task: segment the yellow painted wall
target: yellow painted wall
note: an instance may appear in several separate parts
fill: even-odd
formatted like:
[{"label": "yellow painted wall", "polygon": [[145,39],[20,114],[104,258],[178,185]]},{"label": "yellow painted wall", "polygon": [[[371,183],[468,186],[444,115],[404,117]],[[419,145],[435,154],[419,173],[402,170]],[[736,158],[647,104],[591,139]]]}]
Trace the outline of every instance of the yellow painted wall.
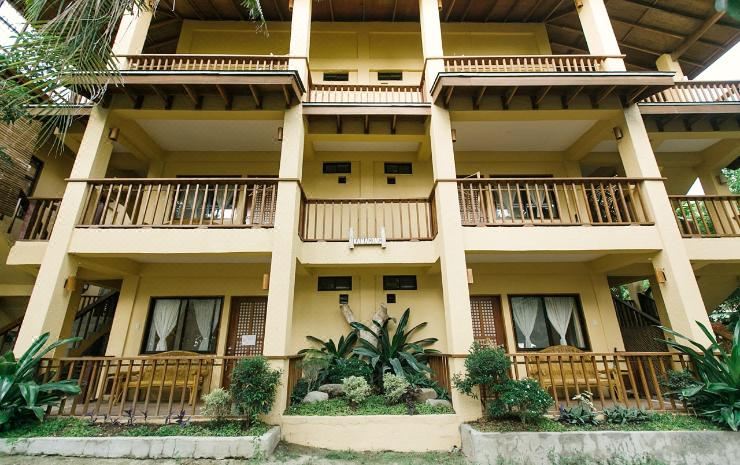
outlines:
[{"label": "yellow painted wall", "polygon": [[463,55],[471,56],[478,55],[535,55],[552,53],[549,43],[545,24],[476,24],[466,23],[462,24],[446,23],[442,25],[442,37],[444,53],[448,56]]},{"label": "yellow painted wall", "polygon": [[[319,152],[312,159],[304,161],[303,178],[302,183],[309,198],[327,198],[340,199],[363,198],[426,198],[431,193],[433,182],[432,168],[429,161],[419,160],[415,153],[375,152],[349,152]],[[384,162],[412,162],[413,175],[384,175]],[[348,175],[323,174],[323,163],[352,161],[352,173]],[[347,176],[347,184],[339,184],[337,180],[338,176]],[[387,176],[395,176],[396,185],[388,185]]]},{"label": "yellow painted wall", "polygon": [[33,196],[38,197],[62,197],[66,184],[65,179],[69,177],[74,160],[72,156],[67,152],[48,152],[42,151],[35,155],[45,163],[41,173],[38,183],[34,191]]},{"label": "yellow painted wall", "polygon": [[455,152],[456,168],[458,175],[471,175],[479,172],[481,177],[514,175],[521,176],[528,176],[547,175],[557,177],[567,177],[568,173],[562,153],[556,152]]},{"label": "yellow painted wall", "polygon": [[266,30],[269,34],[255,30],[254,23],[246,21],[202,21],[184,20],[177,48],[177,53],[188,54],[216,54],[275,55],[288,54],[290,38],[290,23],[271,22],[267,24]]},{"label": "yellow painted wall", "polygon": [[[291,354],[310,345],[305,338],[308,334],[323,339],[331,338],[337,341],[341,335],[346,335],[351,329],[341,313],[339,305],[339,294],[349,294],[349,304],[358,320],[368,324],[381,303],[386,302],[386,293],[396,293],[397,303],[387,304],[389,315],[398,319],[407,308],[411,308],[410,325],[415,325],[427,321],[429,326],[416,333],[414,340],[435,336],[440,341],[433,347],[443,351],[446,347],[444,314],[440,274],[427,268],[386,268],[381,269],[375,268],[329,268],[301,270],[296,278],[295,301],[292,325]],[[382,280],[384,275],[417,275],[418,291],[383,291]],[[317,291],[318,276],[349,276],[353,277],[353,287],[351,291]]]},{"label": "yellow painted wall", "polygon": [[473,270],[474,284],[470,285],[470,295],[501,295],[507,340],[507,349],[512,352],[516,352],[516,340],[513,327],[513,320],[508,298],[509,295],[535,294],[579,294],[583,311],[587,335],[592,352],[612,352],[616,348],[623,351],[621,335],[616,319],[609,288],[606,283],[605,276],[601,275],[600,285],[594,284],[593,273],[584,264],[550,263],[523,264],[518,263],[480,264],[471,263],[467,265]]},{"label": "yellow painted wall", "polygon": [[268,292],[262,289],[263,274],[269,271],[269,265],[265,263],[247,264],[157,264],[147,265],[142,268],[140,281],[133,307],[133,312],[128,328],[112,328],[111,339],[118,337],[126,337],[123,356],[135,356],[140,354],[150,302],[152,297],[174,297],[219,296],[224,297],[217,347],[217,353],[222,356],[225,350],[227,325],[230,309],[230,300],[232,296],[266,296]]},{"label": "yellow painted wall", "polygon": [[278,175],[280,152],[213,152],[209,153],[199,152],[167,152],[162,174],[163,177],[191,176],[236,176],[240,177],[270,175]]}]

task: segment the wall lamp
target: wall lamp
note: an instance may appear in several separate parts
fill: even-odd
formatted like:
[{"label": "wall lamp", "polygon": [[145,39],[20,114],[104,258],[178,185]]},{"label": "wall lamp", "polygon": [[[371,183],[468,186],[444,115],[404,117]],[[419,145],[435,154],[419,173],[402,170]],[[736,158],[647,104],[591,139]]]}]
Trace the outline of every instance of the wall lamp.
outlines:
[{"label": "wall lamp", "polygon": [[620,127],[614,127],[613,129],[613,133],[616,140],[622,140],[623,138],[623,133]]},{"label": "wall lamp", "polygon": [[453,143],[457,142],[457,132],[455,128],[451,129],[451,135],[452,141]]},{"label": "wall lamp", "polygon": [[277,130],[277,141],[282,142],[283,140],[284,131],[283,127],[278,127]]},{"label": "wall lamp", "polygon": [[111,127],[109,130],[108,136],[109,140],[114,141],[114,142],[118,140],[120,133],[120,128],[116,127]]}]

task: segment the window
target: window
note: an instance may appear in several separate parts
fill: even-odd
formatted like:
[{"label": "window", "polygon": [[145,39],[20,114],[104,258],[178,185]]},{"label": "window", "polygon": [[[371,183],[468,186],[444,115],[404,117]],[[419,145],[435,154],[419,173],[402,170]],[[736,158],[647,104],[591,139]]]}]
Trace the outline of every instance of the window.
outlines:
[{"label": "window", "polygon": [[323,174],[351,174],[351,162],[324,162],[323,165]]},{"label": "window", "polygon": [[340,276],[336,277],[318,277],[318,291],[348,291],[352,290],[352,276]]},{"label": "window", "polygon": [[492,175],[491,178],[531,178],[542,179],[544,181],[527,184],[502,184],[500,190],[494,191],[494,200],[499,207],[497,207],[497,214],[499,218],[534,219],[559,219],[558,197],[556,193],[556,185],[546,180],[552,175],[506,175],[502,176]]},{"label": "window", "polygon": [[[234,212],[234,201],[235,194],[233,185],[227,184],[209,183],[211,184],[193,184],[188,188],[183,184],[175,200],[175,214],[174,219],[200,221],[201,214],[204,220],[232,219]],[[206,178],[211,179],[232,179],[242,177],[238,175],[205,175],[201,176],[183,175],[177,175],[178,179]]]},{"label": "window", "polygon": [[177,350],[204,353],[215,353],[218,324],[222,307],[223,297],[169,297],[152,299],[142,353],[157,353]]},{"label": "window", "polygon": [[23,181],[21,190],[19,193],[20,202],[17,211],[17,218],[22,218],[25,216],[29,203],[28,198],[33,196],[34,191],[39,180],[44,164],[41,160],[34,156],[32,156],[28,164],[26,172],[23,177]]},{"label": "window", "polygon": [[568,345],[587,350],[588,346],[583,328],[582,314],[579,301],[576,296],[560,295],[549,295],[545,296],[510,296],[510,301],[516,336],[517,347],[522,350],[539,350],[550,346],[561,345]]},{"label": "window", "polygon": [[349,72],[323,72],[323,80],[331,82],[345,82],[349,81]]},{"label": "window", "polygon": [[417,279],[415,275],[400,275],[396,276],[383,276],[383,290],[417,290]]},{"label": "window", "polygon": [[385,174],[412,174],[412,163],[384,163],[384,170]]},{"label": "window", "polygon": [[399,81],[403,80],[403,72],[399,71],[378,71],[378,81]]}]

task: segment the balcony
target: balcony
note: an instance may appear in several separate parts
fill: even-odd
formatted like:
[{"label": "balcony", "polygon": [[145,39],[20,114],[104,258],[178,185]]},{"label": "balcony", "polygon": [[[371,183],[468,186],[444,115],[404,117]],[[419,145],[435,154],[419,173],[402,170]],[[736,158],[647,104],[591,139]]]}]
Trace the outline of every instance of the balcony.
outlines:
[{"label": "balcony", "polygon": [[[57,216],[62,199],[58,198],[24,198],[19,200],[17,212],[9,227],[8,231],[13,239],[24,241],[46,241],[50,238]],[[17,220],[19,211],[24,211],[22,219],[18,224]],[[17,225],[20,226],[16,233],[15,229]]]},{"label": "balcony", "polygon": [[458,180],[458,194],[463,226],[471,227],[478,226],[498,227],[503,226],[602,226],[653,225],[643,201],[640,186],[641,180],[625,178],[518,178],[504,179],[472,179]]},{"label": "balcony", "polygon": [[643,113],[648,114],[685,112],[708,113],[737,113],[740,106],[740,81],[687,81],[685,82],[676,82],[674,86],[651,96],[641,101],[640,105]]},{"label": "balcony", "polygon": [[740,237],[740,196],[669,196],[673,207],[681,234],[686,238],[703,238]]},{"label": "balcony", "polygon": [[489,97],[496,97],[501,103],[495,103],[505,110],[514,105],[516,97],[526,97],[527,105],[519,104],[523,108],[538,108],[545,103],[548,97],[558,97],[559,108],[568,108],[579,98],[587,97],[590,108],[597,108],[610,97],[617,96],[623,104],[628,105],[644,99],[673,85],[672,73],[609,71],[609,62],[624,59],[621,56],[569,55],[528,55],[524,56],[508,55],[504,56],[472,56],[442,57],[442,71],[435,77],[431,91],[433,100],[449,105],[454,95],[459,94],[472,98],[473,109],[479,109],[485,102],[493,108],[498,108]]},{"label": "balcony", "polygon": [[299,101],[305,90],[304,84],[299,77],[298,71],[290,68],[291,57],[267,55],[202,55],[180,54],[147,54],[120,56],[124,63],[121,70],[121,81],[109,86],[109,92],[126,94],[135,108],[141,108],[149,97],[168,110],[173,107],[176,96],[183,96],[197,109],[202,109],[205,96],[221,98],[226,109],[233,109],[236,97],[245,97],[251,100],[254,108],[262,109],[267,94],[277,94],[287,107]]}]

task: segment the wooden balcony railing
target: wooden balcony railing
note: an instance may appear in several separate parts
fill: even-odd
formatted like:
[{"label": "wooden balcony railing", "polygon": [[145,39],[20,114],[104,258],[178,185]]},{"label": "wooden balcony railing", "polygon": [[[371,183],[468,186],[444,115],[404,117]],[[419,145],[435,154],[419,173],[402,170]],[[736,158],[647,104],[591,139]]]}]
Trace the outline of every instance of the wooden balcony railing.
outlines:
[{"label": "wooden balcony railing", "polygon": [[674,210],[680,231],[683,237],[740,237],[740,196],[670,196],[670,200]]},{"label": "wooden balcony railing", "polygon": [[442,58],[445,72],[484,73],[579,73],[604,72],[606,60],[612,58],[623,58],[619,56],[571,55],[506,55],[504,56],[459,56]]},{"label": "wooden balcony railing", "polygon": [[184,71],[188,72],[209,71],[285,71],[289,69],[289,57],[285,56],[259,55],[203,55],[181,54],[147,54],[143,55],[124,55],[119,57],[127,59],[126,71],[142,71],[173,72]]},{"label": "wooden balcony railing", "polygon": [[[20,198],[16,210],[16,212],[8,230],[11,236],[19,240],[37,240],[44,241],[50,238],[57,216],[61,202],[61,198]],[[15,229],[20,216],[22,216],[19,229]]]},{"label": "wooden balcony railing", "polygon": [[537,380],[555,399],[555,410],[560,405],[568,406],[574,404],[572,397],[578,393],[588,390],[594,394],[594,402],[599,409],[615,404],[651,410],[684,410],[685,406],[673,396],[669,395],[661,383],[669,370],[692,370],[691,364],[686,356],[673,352],[616,352],[612,353],[523,353],[509,354],[512,361],[512,375],[518,378],[530,377]]},{"label": "wooden balcony railing", "polygon": [[686,81],[684,82],[676,82],[675,86],[655,94],[645,99],[641,103],[665,104],[684,103],[705,103],[709,104],[718,103],[740,103],[740,81]]},{"label": "wooden balcony railing", "polygon": [[514,226],[527,225],[550,226],[596,225],[643,225],[652,224],[642,199],[639,179],[619,178],[500,178],[458,180],[458,194],[463,226]]},{"label": "wooden balcony railing", "polygon": [[83,212],[78,227],[139,228],[192,228],[197,227],[248,228],[273,227],[277,192],[277,179],[217,178],[173,179],[109,179],[87,180],[88,186]]},{"label": "wooden balcony railing", "polygon": [[309,199],[303,194],[301,210],[300,238],[305,241],[349,241],[351,229],[354,238],[379,238],[384,235],[386,241],[426,241],[436,238],[437,228],[434,207],[434,198],[433,194],[426,198],[408,199],[346,199],[342,200],[324,199]]},{"label": "wooden balcony railing", "polygon": [[3,355],[9,351],[13,350],[23,319],[23,315],[14,321],[0,328],[0,355]]},{"label": "wooden balcony railing", "polygon": [[425,94],[421,86],[396,85],[390,86],[383,85],[325,84],[314,84],[311,88],[308,95],[308,102],[315,103],[338,104],[371,104],[375,105],[390,104],[420,104],[426,101]]}]

